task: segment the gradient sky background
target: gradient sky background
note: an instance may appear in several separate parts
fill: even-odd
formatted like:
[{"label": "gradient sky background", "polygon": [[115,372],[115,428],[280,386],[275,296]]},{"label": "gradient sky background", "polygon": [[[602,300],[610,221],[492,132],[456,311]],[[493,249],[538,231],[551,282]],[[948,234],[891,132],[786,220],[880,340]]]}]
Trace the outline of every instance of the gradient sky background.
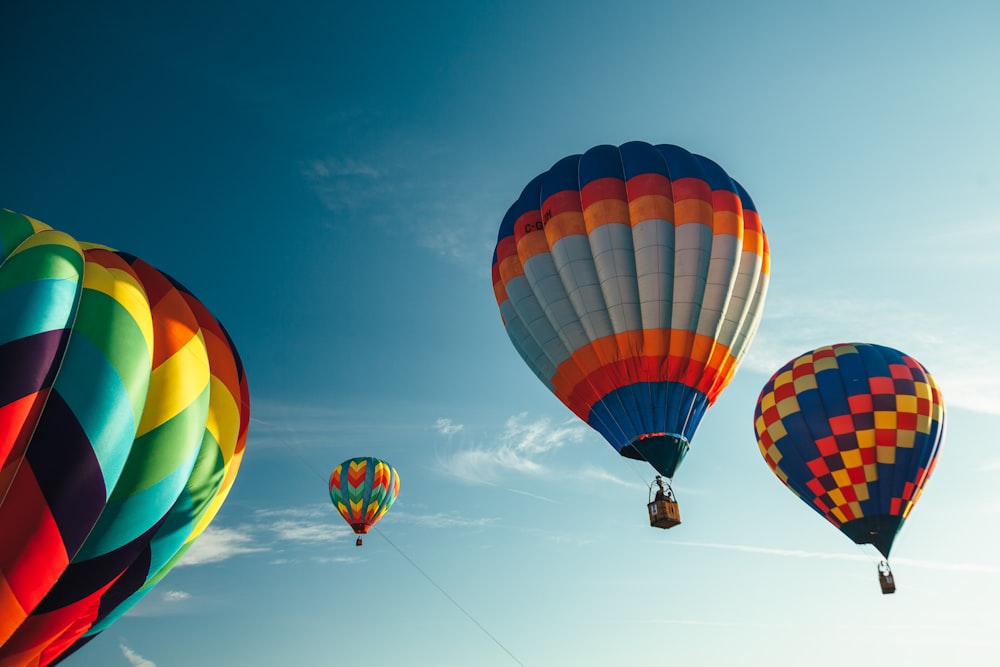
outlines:
[{"label": "gradient sky background", "polygon": [[[227,504],[183,564],[128,615],[64,664],[111,666],[392,664],[410,667],[548,667],[663,663],[691,665],[996,665],[1000,584],[1000,496],[998,316],[1000,101],[1000,6],[991,1],[938,3],[478,1],[472,2],[40,2],[0,7],[0,204],[74,235],[139,255],[187,285],[229,329],[245,361],[252,395],[252,423],[244,465]],[[488,272],[499,221],[528,181],[564,155],[635,139],[680,145],[718,162],[753,195],[772,246],[772,277],[762,325],[740,372],[703,421],[674,483],[685,523],[669,532],[649,528],[645,509],[652,468],[623,458],[544,389],[519,358],[502,328]],[[758,453],[752,422],[757,393],[779,365],[812,347],[855,340],[892,346],[917,358],[936,376],[949,411],[939,466],[892,549],[897,594],[879,593],[873,549],[858,548],[779,484]],[[401,497],[360,550],[328,499],[327,478],[334,465],[358,454],[387,458],[402,476]]]}]

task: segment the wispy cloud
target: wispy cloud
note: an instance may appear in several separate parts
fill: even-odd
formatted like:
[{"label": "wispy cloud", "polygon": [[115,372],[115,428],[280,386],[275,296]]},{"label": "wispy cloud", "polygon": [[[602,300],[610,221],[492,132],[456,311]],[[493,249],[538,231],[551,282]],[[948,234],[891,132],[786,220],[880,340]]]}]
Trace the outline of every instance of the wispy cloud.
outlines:
[{"label": "wispy cloud", "polygon": [[266,551],[266,547],[255,546],[253,536],[244,530],[238,529],[209,526],[196,540],[175,567],[203,565],[223,561],[238,555]]},{"label": "wispy cloud", "polygon": [[[784,557],[831,560],[870,561],[870,556],[862,554],[816,552],[796,549],[784,549],[749,545],[727,544],[687,541],[671,541],[670,545],[704,548],[730,550]],[[1000,574],[1000,566],[963,563],[946,563],[905,558],[893,558],[892,563],[918,568],[991,574]]]},{"label": "wispy cloud", "polygon": [[991,414],[1000,414],[1000,358],[994,352],[995,343],[986,336],[977,337],[962,329],[947,318],[933,318],[924,310],[914,311],[893,300],[859,299],[852,295],[826,293],[800,297],[784,295],[782,299],[768,300],[763,321],[745,360],[745,368],[770,375],[796,356],[819,346],[843,342],[871,342],[895,348],[918,359],[931,373],[942,390],[946,406],[955,406]]},{"label": "wispy cloud", "polygon": [[577,422],[554,424],[546,417],[530,421],[525,414],[519,414],[508,419],[501,433],[493,443],[460,449],[442,457],[445,461],[442,467],[448,474],[467,482],[476,483],[493,483],[505,473],[513,472],[526,475],[539,475],[548,471],[541,460],[547,454],[568,444],[583,441],[587,430]]},{"label": "wispy cloud", "polygon": [[161,598],[167,602],[180,602],[191,598],[191,594],[184,591],[173,590],[163,591]]},{"label": "wispy cloud", "polygon": [[433,144],[420,137],[403,137],[383,137],[382,143],[366,145],[363,152],[306,159],[300,165],[301,174],[323,204],[334,216],[334,224],[345,224],[354,216],[363,216],[365,225],[379,227],[386,235],[403,235],[436,256],[460,263],[485,276],[489,270],[488,259],[492,251],[505,200],[516,198],[517,192],[499,193],[487,170],[456,174],[453,165],[455,147]]},{"label": "wispy cloud", "polygon": [[304,175],[311,181],[320,181],[334,177],[344,177],[359,176],[371,178],[378,178],[381,174],[380,170],[371,165],[355,159],[334,157],[330,156],[320,160],[312,160],[303,164],[302,169]]},{"label": "wispy cloud", "polygon": [[266,531],[280,542],[313,543],[332,542],[347,537],[354,533],[345,526],[332,524],[334,513],[327,508],[313,508],[297,508],[278,510],[258,510],[255,514],[257,532]]},{"label": "wispy cloud", "polygon": [[156,667],[155,663],[141,656],[125,644],[122,641],[119,645],[121,651],[128,663],[134,667]]},{"label": "wispy cloud", "polygon": [[446,436],[450,436],[460,431],[465,427],[461,424],[454,424],[451,419],[443,418],[439,418],[435,423],[434,429]]},{"label": "wispy cloud", "polygon": [[494,517],[485,518],[468,518],[459,516],[453,513],[414,514],[410,513],[397,512],[394,518],[415,526],[433,528],[480,527],[496,524],[498,519]]}]

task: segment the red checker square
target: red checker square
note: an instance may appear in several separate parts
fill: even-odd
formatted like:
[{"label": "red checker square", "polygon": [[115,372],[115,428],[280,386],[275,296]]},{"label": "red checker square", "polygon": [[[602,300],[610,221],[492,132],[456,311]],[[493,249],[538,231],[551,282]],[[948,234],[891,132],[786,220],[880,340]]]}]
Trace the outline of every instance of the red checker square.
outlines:
[{"label": "red checker square", "polygon": [[905,364],[890,364],[889,369],[891,377],[898,379],[914,379],[911,371]]},{"label": "red checker square", "polygon": [[893,379],[888,377],[873,377],[869,379],[869,386],[872,394],[895,394],[895,385]]},{"label": "red checker square", "polygon": [[915,485],[911,482],[906,482],[904,486],[902,494],[902,498],[906,500],[911,500],[915,489]]},{"label": "red checker square", "polygon": [[851,413],[854,414],[864,413],[873,411],[873,404],[871,394],[861,394],[848,397],[848,403]]},{"label": "red checker square", "polygon": [[774,393],[776,402],[792,397],[796,394],[794,385],[790,382],[781,385],[775,386]]},{"label": "red checker square", "polygon": [[814,479],[809,480],[806,484],[807,488],[811,491],[818,497],[824,495],[826,491],[823,486],[818,479]]},{"label": "red checker square", "polygon": [[[854,488],[849,486],[850,487],[842,487],[841,490],[847,502],[854,502],[858,500],[857,496],[855,492]],[[845,512],[849,512],[849,508],[844,507]]]},{"label": "red checker square", "polygon": [[805,376],[814,375],[814,368],[812,363],[804,363],[793,368],[793,379],[797,379]]},{"label": "red checker square", "polygon": [[875,429],[875,444],[878,446],[896,447],[896,429]]},{"label": "red checker square", "polygon": [[855,430],[852,415],[841,415],[839,416],[831,417],[828,421],[832,432],[836,435],[841,435],[853,432]]},{"label": "red checker square", "polygon": [[919,414],[926,415],[930,414],[931,401],[927,398],[917,397],[917,413]]},{"label": "red checker square", "polygon": [[901,513],[903,501],[899,498],[892,498],[890,505],[890,515],[900,515]]},{"label": "red checker square", "polygon": [[813,502],[816,506],[824,515],[830,513],[830,507],[825,504],[821,499],[817,497]]},{"label": "red checker square", "polygon": [[772,406],[763,412],[762,415],[766,424],[769,426],[775,423],[780,421],[781,417],[779,412],[776,406]]},{"label": "red checker square", "polygon": [[876,461],[876,451],[875,447],[864,447],[859,450],[861,454],[863,464],[874,464]]},{"label": "red checker square", "polygon": [[[850,479],[853,484],[865,483],[866,481],[863,467],[855,467],[847,470]],[[872,458],[874,461],[874,450],[868,450],[872,452]]]},{"label": "red checker square", "polygon": [[853,511],[851,510],[850,506],[845,505],[841,507],[841,511],[845,514],[846,520],[849,521],[857,518]]},{"label": "red checker square", "polygon": [[897,428],[901,430],[916,430],[918,417],[916,413],[904,412],[899,412],[897,415]]},{"label": "red checker square", "polygon": [[814,360],[818,359],[831,358],[837,356],[833,347],[816,350],[812,355]]},{"label": "red checker square", "polygon": [[835,439],[831,436],[827,436],[820,439],[815,442],[818,450],[822,456],[829,456],[837,453],[840,451]]},{"label": "red checker square", "polygon": [[816,477],[818,477],[831,473],[824,459],[818,458],[807,462],[807,466]]}]

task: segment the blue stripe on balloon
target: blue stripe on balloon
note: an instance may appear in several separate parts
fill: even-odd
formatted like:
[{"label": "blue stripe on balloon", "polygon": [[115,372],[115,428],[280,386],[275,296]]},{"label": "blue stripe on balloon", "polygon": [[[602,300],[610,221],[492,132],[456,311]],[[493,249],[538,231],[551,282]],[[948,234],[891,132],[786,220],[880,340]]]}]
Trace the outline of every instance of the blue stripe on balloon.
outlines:
[{"label": "blue stripe on balloon", "polygon": [[0,344],[42,332],[66,328],[71,321],[76,309],[80,283],[64,278],[34,280],[0,291],[0,313],[5,314],[0,320]]},{"label": "blue stripe on balloon", "polygon": [[62,396],[76,417],[90,441],[104,474],[109,495],[123,468],[132,444],[137,426],[134,417],[132,403],[125,384],[103,352],[88,339],[78,333],[72,336],[54,387]]}]

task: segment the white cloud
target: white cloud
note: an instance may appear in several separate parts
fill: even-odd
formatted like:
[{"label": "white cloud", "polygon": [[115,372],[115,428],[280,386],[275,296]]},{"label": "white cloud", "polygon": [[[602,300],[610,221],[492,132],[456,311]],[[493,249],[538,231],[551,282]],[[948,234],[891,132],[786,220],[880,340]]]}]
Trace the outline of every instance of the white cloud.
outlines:
[{"label": "white cloud", "polygon": [[479,483],[489,483],[498,479],[503,471],[529,475],[539,475],[547,471],[538,458],[569,443],[583,441],[588,429],[575,421],[553,426],[547,417],[528,422],[525,413],[508,418],[502,433],[495,444],[465,449],[452,453],[441,468],[451,475],[468,482]]},{"label": "white cloud", "polygon": [[847,342],[869,342],[895,348],[917,359],[928,369],[941,389],[946,407],[954,406],[992,414],[1000,414],[1000,358],[994,352],[995,343],[986,336],[975,337],[975,332],[964,329],[945,316],[935,317],[925,309],[914,310],[892,300],[867,300],[831,293],[819,293],[807,297],[783,295],[781,299],[768,299],[762,323],[744,361],[744,368],[763,373],[769,377],[788,361],[819,346]]},{"label": "white cloud", "polygon": [[630,488],[636,488],[644,486],[633,482],[627,481],[613,474],[602,468],[591,466],[587,466],[580,471],[580,477],[584,479],[611,483]]},{"label": "white cloud", "polygon": [[435,429],[439,432],[446,436],[450,436],[460,431],[464,428],[464,425],[453,423],[451,419],[443,418],[438,418],[435,423]]},{"label": "white cloud", "polygon": [[401,520],[408,524],[424,527],[435,528],[478,527],[490,525],[496,523],[498,519],[494,518],[483,518],[469,519],[450,514],[439,513],[422,515],[418,515],[403,513],[395,513],[396,519]]},{"label": "white cloud", "polygon": [[[729,550],[786,557],[831,560],[871,561],[871,556],[864,554],[846,554],[816,552],[797,549],[784,549],[734,544],[725,544],[687,541],[672,541],[670,545]],[[963,563],[945,563],[905,558],[894,558],[890,561],[894,564],[927,569],[983,573],[990,574],[1000,574],[1000,566]]]},{"label": "white cloud", "polygon": [[164,591],[161,596],[164,601],[169,602],[178,602],[192,598],[190,594],[183,591],[170,590],[168,591]]},{"label": "white cloud", "polygon": [[155,663],[141,656],[123,643],[119,643],[119,647],[123,655],[130,665],[134,667],[156,667]]},{"label": "white cloud", "polygon": [[324,159],[311,160],[302,165],[302,174],[311,182],[319,182],[332,177],[358,176],[376,178],[381,175],[381,171],[373,166],[364,162],[350,158],[343,158],[330,156]]},{"label": "white cloud", "polygon": [[209,526],[196,540],[175,567],[201,565],[223,561],[238,555],[266,551],[267,547],[253,546],[254,538],[245,530]]}]

